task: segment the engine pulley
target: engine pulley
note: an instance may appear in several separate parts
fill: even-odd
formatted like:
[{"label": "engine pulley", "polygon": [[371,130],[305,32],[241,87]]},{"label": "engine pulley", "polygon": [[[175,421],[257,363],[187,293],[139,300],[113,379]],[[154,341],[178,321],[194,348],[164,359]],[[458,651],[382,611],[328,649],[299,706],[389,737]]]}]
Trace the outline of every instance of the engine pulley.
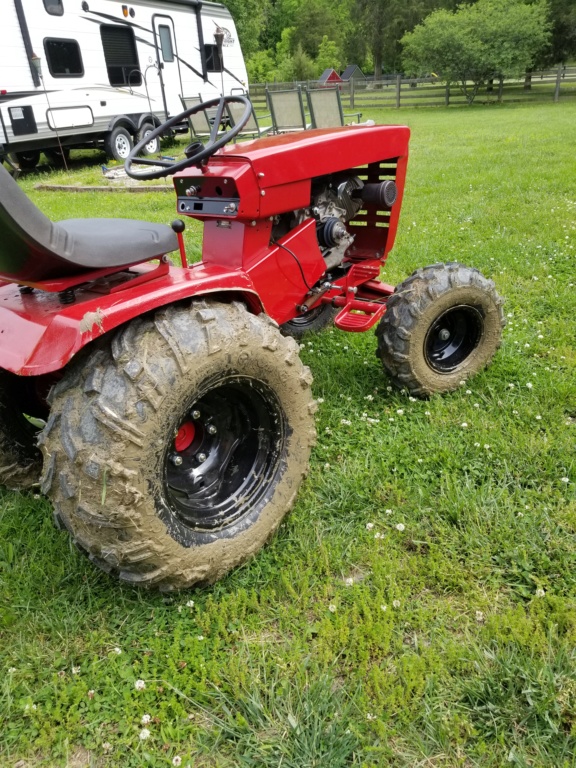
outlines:
[{"label": "engine pulley", "polygon": [[335,217],[328,217],[318,229],[317,233],[319,242],[322,247],[331,248],[338,246],[348,233],[346,228],[339,218]]}]

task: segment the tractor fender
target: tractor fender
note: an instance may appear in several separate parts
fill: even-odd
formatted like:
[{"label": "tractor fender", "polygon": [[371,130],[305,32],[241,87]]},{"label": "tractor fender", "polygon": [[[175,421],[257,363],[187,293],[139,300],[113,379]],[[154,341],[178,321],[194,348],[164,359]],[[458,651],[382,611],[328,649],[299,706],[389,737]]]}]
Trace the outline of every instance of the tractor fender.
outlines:
[{"label": "tractor fender", "polygon": [[201,263],[188,268],[171,267],[162,275],[153,277],[154,267],[147,264],[131,268],[136,277],[143,275],[146,282],[126,283],[114,286],[106,293],[97,293],[89,286],[76,291],[74,303],[62,304],[58,294],[35,290],[31,293],[19,290],[18,285],[6,283],[0,286],[0,367],[15,374],[26,376],[42,375],[62,369],[78,351],[105,334],[139,316],[166,305],[201,296],[217,295],[221,299],[226,296],[245,302],[251,312],[258,314],[264,309],[250,277],[243,272]]}]

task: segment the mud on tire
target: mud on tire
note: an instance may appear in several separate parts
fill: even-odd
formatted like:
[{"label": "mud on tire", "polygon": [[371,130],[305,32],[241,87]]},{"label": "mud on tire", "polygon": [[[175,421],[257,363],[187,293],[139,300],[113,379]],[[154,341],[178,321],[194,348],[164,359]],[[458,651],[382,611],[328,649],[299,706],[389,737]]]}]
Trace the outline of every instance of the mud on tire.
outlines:
[{"label": "mud on tire", "polygon": [[50,419],[42,439],[44,457],[43,490],[51,496],[62,524],[96,564],[127,582],[166,590],[213,582],[257,552],[272,535],[292,505],[304,475],[315,436],[310,372],[300,362],[296,342],[282,337],[274,323],[264,316],[251,316],[243,305],[201,301],[160,310],[154,316],[133,320],[95,353],[80,361],[54,389]]},{"label": "mud on tire", "polygon": [[502,329],[505,324],[502,308],[503,301],[497,293],[493,282],[485,278],[478,270],[455,263],[431,265],[416,271],[398,287],[387,303],[387,310],[376,331],[378,342],[377,354],[395,385],[400,388],[405,387],[414,395],[425,396],[455,389],[464,380],[475,374],[488,365],[501,343]]}]

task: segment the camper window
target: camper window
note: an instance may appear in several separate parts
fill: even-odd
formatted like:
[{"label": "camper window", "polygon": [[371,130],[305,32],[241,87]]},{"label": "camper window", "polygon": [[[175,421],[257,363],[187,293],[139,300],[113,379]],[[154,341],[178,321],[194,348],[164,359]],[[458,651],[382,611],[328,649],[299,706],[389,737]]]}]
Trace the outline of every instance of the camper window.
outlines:
[{"label": "camper window", "polygon": [[163,60],[169,63],[174,61],[174,55],[170,28],[165,25],[159,25],[158,31]]},{"label": "camper window", "polygon": [[142,84],[142,75],[140,69],[133,29],[114,25],[101,25],[100,29],[103,48],[110,84],[114,86],[138,86]]},{"label": "camper window", "polygon": [[82,60],[79,45],[76,40],[56,39],[45,38],[44,43],[44,47],[48,66],[50,73],[53,77],[81,77],[84,73]]},{"label": "camper window", "polygon": [[50,15],[54,15],[59,16],[63,15],[64,10],[62,0],[43,0],[45,9]]},{"label": "camper window", "polygon": [[205,44],[204,48],[206,63],[206,67],[208,72],[221,72],[222,68],[220,58],[218,51],[217,46],[212,44]]}]

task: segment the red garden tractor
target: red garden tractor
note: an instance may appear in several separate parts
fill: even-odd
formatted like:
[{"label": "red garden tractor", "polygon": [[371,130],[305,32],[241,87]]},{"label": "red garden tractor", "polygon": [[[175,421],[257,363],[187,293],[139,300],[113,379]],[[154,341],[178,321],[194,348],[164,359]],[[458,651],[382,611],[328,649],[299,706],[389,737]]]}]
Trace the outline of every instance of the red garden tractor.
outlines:
[{"label": "red garden tractor", "polygon": [[[171,119],[146,138],[148,142],[202,108],[216,113],[208,144],[190,144],[182,162],[137,158],[142,142],[134,147],[125,168],[135,179],[174,175],[178,215],[204,221],[202,261],[190,265],[184,252],[182,219],[168,226],[126,219],[75,219],[52,223],[32,204],[5,170],[0,168],[0,481],[14,489],[39,484],[53,502],[56,520],[95,564],[126,582],[168,590],[214,581],[255,553],[269,539],[291,507],[306,471],[315,435],[310,371],[300,361],[295,338],[332,322],[341,330],[356,332],[376,327],[377,354],[393,383],[419,396],[451,390],[490,361],[500,342],[503,323],[502,302],[493,285],[476,270],[454,263],[421,268],[395,289],[378,279],[397,232],[407,164],[409,128],[362,125],[281,135],[230,145],[250,116],[250,103],[242,96],[207,101]],[[223,116],[228,102],[239,102],[245,109],[242,119],[222,134]],[[177,251],[175,266],[166,255]],[[134,170],[135,163],[155,166]]]}]

